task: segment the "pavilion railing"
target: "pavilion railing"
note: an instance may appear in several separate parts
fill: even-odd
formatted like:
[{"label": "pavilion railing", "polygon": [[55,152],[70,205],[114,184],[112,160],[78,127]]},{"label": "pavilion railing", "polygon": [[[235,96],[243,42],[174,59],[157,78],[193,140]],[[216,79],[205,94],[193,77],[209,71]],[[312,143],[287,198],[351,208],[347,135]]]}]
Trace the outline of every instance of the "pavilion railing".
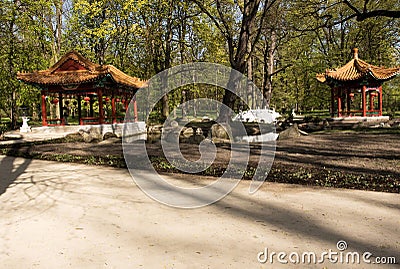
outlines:
[{"label": "pavilion railing", "polygon": [[[80,125],[93,125],[100,124],[100,118],[98,117],[83,117],[81,118],[80,119]],[[126,122],[125,121],[125,117],[123,116],[118,116],[115,118],[115,122],[114,119],[111,117],[107,117],[103,118],[103,124],[122,123]]]},{"label": "pavilion railing", "polygon": [[[124,121],[125,117],[123,116],[117,116],[116,118],[115,116],[115,123],[124,123]],[[111,117],[105,117],[104,119],[104,123],[110,124],[114,123],[114,121],[113,123],[114,119]]]},{"label": "pavilion railing", "polygon": [[96,125],[100,123],[99,118],[100,117],[83,117],[81,118],[80,119],[80,125]]},{"label": "pavilion railing", "polygon": [[[343,116],[351,117],[362,116],[363,110],[352,110],[350,111],[342,111],[341,114]],[[367,116],[379,116],[379,110],[367,110],[366,112]]]},{"label": "pavilion railing", "polygon": [[60,126],[65,125],[65,119],[63,118],[48,118],[46,119],[47,125],[48,126]]}]

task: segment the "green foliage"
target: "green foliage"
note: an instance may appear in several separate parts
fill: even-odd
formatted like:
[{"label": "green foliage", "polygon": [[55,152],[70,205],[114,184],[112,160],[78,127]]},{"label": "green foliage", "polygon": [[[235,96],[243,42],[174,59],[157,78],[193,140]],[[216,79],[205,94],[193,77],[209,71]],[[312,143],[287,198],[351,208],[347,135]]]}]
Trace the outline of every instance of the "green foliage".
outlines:
[{"label": "green foliage", "polygon": [[[39,90],[16,81],[16,72],[46,69],[64,53],[73,49],[80,52],[94,62],[112,64],[130,75],[148,79],[158,72],[175,65],[196,61],[206,61],[231,65],[238,46],[244,1],[203,1],[208,14],[193,1],[151,0],[103,0],[43,1],[24,0],[20,1],[0,1],[0,44],[2,48],[0,55],[0,113],[12,119],[11,125],[15,125],[22,106],[27,107],[30,115],[36,110],[39,100]],[[352,57],[350,52],[353,47],[359,47],[361,58],[375,65],[400,66],[400,49],[398,35],[400,20],[387,17],[375,17],[359,21],[355,19],[353,10],[342,1],[321,2],[317,0],[305,1],[262,1],[255,23],[250,30],[262,29],[258,42],[253,44],[251,77],[257,86],[265,91],[269,82],[273,85],[271,106],[280,111],[290,111],[294,109],[300,112],[329,109],[330,89],[316,81],[315,74],[330,68],[340,67]],[[210,87],[188,87],[184,89],[187,93],[187,99],[204,97],[222,100],[223,90]],[[365,2],[367,10],[400,10],[399,2],[392,0],[379,1],[352,1],[357,9],[363,10]],[[393,98],[400,93],[399,79],[385,83],[383,96],[388,96],[388,104],[384,104],[394,116],[400,108]],[[138,92],[138,106],[142,120],[150,113],[151,97],[145,89]],[[183,100],[180,90],[168,95],[164,103],[156,107],[153,113],[160,114],[165,102],[169,105],[170,112]],[[251,106],[261,106],[261,100],[251,100],[252,92],[246,92]],[[267,12],[263,15],[262,7],[269,5]],[[216,2],[222,12],[218,12]]]},{"label": "green foliage", "polygon": [[5,124],[0,124],[0,136],[4,133],[8,131],[9,129],[9,125]]}]

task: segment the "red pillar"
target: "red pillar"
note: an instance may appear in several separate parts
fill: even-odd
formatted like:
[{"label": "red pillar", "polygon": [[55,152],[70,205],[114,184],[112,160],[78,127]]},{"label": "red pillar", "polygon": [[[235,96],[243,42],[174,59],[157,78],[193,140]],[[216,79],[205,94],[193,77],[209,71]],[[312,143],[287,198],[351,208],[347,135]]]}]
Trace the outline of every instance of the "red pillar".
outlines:
[{"label": "red pillar", "polygon": [[369,93],[369,97],[370,105],[369,110],[372,111],[374,110],[374,97],[373,92],[370,91]]},{"label": "red pillar", "polygon": [[47,118],[46,101],[46,95],[45,91],[42,91],[41,94],[41,98],[42,114],[42,126],[46,126],[48,125],[47,122]]},{"label": "red pillar", "polygon": [[58,104],[59,108],[60,120],[60,125],[65,125],[63,109],[63,94],[61,93],[59,93],[59,100]]},{"label": "red pillar", "polygon": [[366,86],[364,85],[362,89],[362,116],[365,117],[366,117]]},{"label": "red pillar", "polygon": [[125,111],[127,111],[129,106],[129,100],[128,102],[129,99],[127,93],[126,95],[125,93],[124,98],[125,102],[124,100]]},{"label": "red pillar", "polygon": [[112,105],[112,122],[113,124],[117,122],[116,117],[116,112],[115,99],[114,92],[112,95],[111,107]]},{"label": "red pillar", "polygon": [[98,96],[99,112],[99,124],[103,124],[104,122],[104,115],[103,102],[103,98],[102,89],[99,89],[98,92]]},{"label": "red pillar", "polygon": [[340,117],[342,116],[341,112],[342,108],[342,101],[341,97],[342,93],[342,89],[340,88],[339,87],[337,94],[338,110],[337,116]]},{"label": "red pillar", "polygon": [[334,117],[334,113],[335,101],[335,88],[332,88],[331,91],[331,117]]},{"label": "red pillar", "polygon": [[350,114],[351,108],[350,110],[351,104],[351,98],[350,96],[351,90],[352,89],[348,88],[346,94],[347,92],[346,96],[347,106],[347,116],[350,116]]},{"label": "red pillar", "polygon": [[383,96],[382,89],[382,85],[380,85],[379,88],[379,114],[377,115],[382,116],[383,107],[382,102]]},{"label": "red pillar", "polygon": [[81,98],[81,95],[79,95],[77,96],[78,108],[78,120],[80,125],[83,125],[83,121],[81,120],[82,116]]},{"label": "red pillar", "polygon": [[133,98],[134,115],[134,122],[137,122],[138,120],[138,113],[137,109],[136,94]]}]

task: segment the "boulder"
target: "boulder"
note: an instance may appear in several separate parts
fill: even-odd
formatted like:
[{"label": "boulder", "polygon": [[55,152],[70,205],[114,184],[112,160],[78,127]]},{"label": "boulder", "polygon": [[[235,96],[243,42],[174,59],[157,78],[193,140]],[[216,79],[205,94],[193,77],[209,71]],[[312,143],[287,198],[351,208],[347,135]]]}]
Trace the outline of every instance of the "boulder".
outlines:
[{"label": "boulder", "polygon": [[175,142],[178,137],[179,140],[180,132],[181,131],[179,127],[179,126],[175,127],[167,127],[163,129],[161,136],[161,138],[168,142],[172,142],[171,143]]},{"label": "boulder", "polygon": [[297,124],[295,124],[293,125],[279,133],[279,137],[278,138],[279,140],[290,139],[296,138],[301,136],[300,130],[298,128]]},{"label": "boulder", "polygon": [[179,127],[179,123],[176,121],[171,121],[170,126],[174,128],[175,128]]},{"label": "boulder", "polygon": [[66,135],[65,139],[68,141],[73,142],[84,142],[83,137],[81,133],[77,132],[78,133],[73,133]]},{"label": "boulder", "polygon": [[200,134],[195,134],[191,136],[190,137],[181,139],[180,142],[184,143],[193,144],[199,144],[205,139],[206,139],[204,135]]},{"label": "boulder", "polygon": [[84,142],[89,143],[102,141],[103,137],[99,129],[95,128],[91,128],[87,131],[81,130],[78,132],[82,135]]},{"label": "boulder", "polygon": [[181,135],[185,137],[189,137],[193,135],[194,133],[194,132],[193,128],[189,127],[190,128],[183,127],[181,133]]},{"label": "boulder", "polygon": [[197,128],[196,131],[196,135],[203,135],[203,130],[201,128]]},{"label": "boulder", "polygon": [[230,138],[229,134],[233,133],[232,132],[232,130],[229,124],[224,124],[213,124],[211,127],[211,138],[214,139],[225,139],[229,140]]},{"label": "boulder", "polygon": [[201,119],[201,122],[210,122],[211,120],[209,117],[205,116]]},{"label": "boulder", "polygon": [[103,136],[103,140],[107,140],[111,138],[117,138],[117,135],[114,133],[110,132],[106,132]]}]

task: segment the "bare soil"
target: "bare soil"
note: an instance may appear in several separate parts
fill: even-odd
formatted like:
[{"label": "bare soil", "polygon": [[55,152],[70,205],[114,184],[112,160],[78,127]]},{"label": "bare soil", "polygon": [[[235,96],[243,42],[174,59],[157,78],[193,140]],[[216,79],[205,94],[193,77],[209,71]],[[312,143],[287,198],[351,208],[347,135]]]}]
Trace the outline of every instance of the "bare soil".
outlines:
[{"label": "bare soil", "polygon": [[[368,132],[350,132],[331,132],[299,137],[299,138],[277,141],[274,163],[267,180],[272,181],[310,185],[316,185],[363,189],[394,192],[400,192],[400,135],[396,133]],[[17,150],[43,156],[56,155],[63,156],[67,155],[101,157],[113,157],[123,159],[123,155],[121,141],[115,139],[98,143],[69,142],[45,144],[33,144],[29,146],[23,146]],[[223,169],[229,161],[230,155],[230,144],[219,144],[216,159],[213,165]],[[197,144],[180,144],[182,154],[193,159],[200,158]],[[160,143],[148,143],[147,148],[149,156],[157,158],[163,155]],[[257,162],[259,158],[259,146],[255,144],[251,147],[250,166],[257,167]],[[177,172],[166,169],[162,172]]]},{"label": "bare soil", "polygon": [[[394,134],[374,134],[349,132],[350,133],[337,133],[319,134],[304,136],[294,139],[282,140],[278,140],[276,146],[275,163],[286,165],[298,165],[304,167],[325,168],[333,168],[348,172],[361,172],[369,174],[394,174],[400,178],[400,135]],[[87,156],[100,156],[109,155],[122,156],[122,146],[119,140],[112,143],[88,143],[76,142],[34,145],[31,150],[45,154],[67,154]],[[216,162],[221,164],[229,161],[230,155],[230,146],[225,144],[219,144]],[[180,144],[183,155],[190,155],[195,158],[200,156],[197,145],[193,144]],[[160,143],[154,143],[146,145],[150,156],[159,156],[162,151]],[[256,144],[252,149],[251,161],[257,161],[258,157],[257,150],[258,148]]]}]

